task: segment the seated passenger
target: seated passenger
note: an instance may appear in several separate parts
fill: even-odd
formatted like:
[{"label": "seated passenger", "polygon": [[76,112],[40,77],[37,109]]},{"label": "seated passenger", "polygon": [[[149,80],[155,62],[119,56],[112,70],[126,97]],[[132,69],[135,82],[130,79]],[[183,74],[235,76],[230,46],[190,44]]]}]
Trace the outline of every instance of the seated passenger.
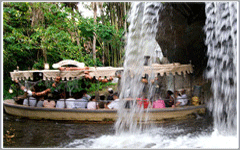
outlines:
[{"label": "seated passenger", "polygon": [[26,99],[26,97],[23,97],[22,94],[20,98],[20,96],[16,97],[13,98],[17,104],[23,105],[24,99]]},{"label": "seated passenger", "polygon": [[113,95],[113,99],[115,99],[107,105],[107,109],[119,109],[119,102],[118,93],[114,93]]},{"label": "seated passenger", "polygon": [[76,99],[74,102],[74,108],[83,108],[83,109],[87,108],[88,100],[84,99],[83,96],[83,91],[81,91],[76,95],[75,99]]},{"label": "seated passenger", "polygon": [[43,107],[43,100],[39,100],[36,107]]},{"label": "seated passenger", "polygon": [[37,103],[36,107],[43,107],[44,96],[40,97],[37,97]]},{"label": "seated passenger", "polygon": [[57,100],[56,104],[56,108],[65,108],[65,104],[64,99],[65,95],[64,92],[60,94],[60,99]]},{"label": "seated passenger", "polygon": [[70,108],[71,109],[75,107],[75,100],[77,100],[73,98],[69,98],[67,99],[66,100],[66,108]]},{"label": "seated passenger", "polygon": [[174,106],[174,96],[172,91],[170,89],[169,91],[168,89],[167,94],[165,102],[165,106],[168,107],[172,107],[173,104]]},{"label": "seated passenger", "polygon": [[111,100],[110,101],[114,100],[113,95],[113,89],[111,88],[108,89],[109,94],[107,98],[107,100]]},{"label": "seated passenger", "polygon": [[187,105],[188,101],[188,100],[187,96],[185,92],[187,91],[183,89],[181,89],[178,94],[176,101],[176,105],[174,106],[183,106]]},{"label": "seated passenger", "polygon": [[96,101],[95,96],[92,96],[90,100],[90,102],[88,102],[87,107],[87,109],[98,109],[98,102]]},{"label": "seated passenger", "polygon": [[83,91],[79,91],[83,93],[83,95],[82,99],[86,99],[88,102],[90,100],[91,96],[87,94],[87,91],[85,90],[81,90]]},{"label": "seated passenger", "polygon": [[105,95],[101,94],[100,97],[99,95],[100,101],[104,101],[105,99]]},{"label": "seated passenger", "polygon": [[151,102],[148,100],[146,96],[143,97],[145,98],[138,98],[137,101],[138,99],[137,103],[139,107],[142,107],[142,104],[144,109],[145,109],[151,106]]},{"label": "seated passenger", "polygon": [[155,101],[154,100],[152,108],[165,108],[165,105],[164,100],[159,99]]},{"label": "seated passenger", "polygon": [[107,102],[105,102],[105,95],[104,94],[100,94],[99,99],[100,97],[100,102],[98,102],[98,109],[102,109],[107,108]]},{"label": "seated passenger", "polygon": [[54,108],[56,103],[54,102],[56,101],[52,100],[52,94],[50,93],[48,93],[47,98],[49,100],[44,100],[43,103],[43,107],[52,108]]},{"label": "seated passenger", "polygon": [[65,105],[64,103],[64,99],[62,98],[58,100],[57,99],[56,108],[65,108],[64,104]]},{"label": "seated passenger", "polygon": [[107,104],[105,102],[101,102],[101,100],[98,104],[98,109],[102,109],[107,108]]},{"label": "seated passenger", "polygon": [[34,108],[37,102],[36,98],[32,97],[29,97],[29,105],[28,102],[28,98],[25,98],[23,102],[23,105],[28,106],[34,106]]},{"label": "seated passenger", "polygon": [[51,100],[44,100],[43,103],[43,107],[50,108],[54,108],[55,106],[55,101]]}]

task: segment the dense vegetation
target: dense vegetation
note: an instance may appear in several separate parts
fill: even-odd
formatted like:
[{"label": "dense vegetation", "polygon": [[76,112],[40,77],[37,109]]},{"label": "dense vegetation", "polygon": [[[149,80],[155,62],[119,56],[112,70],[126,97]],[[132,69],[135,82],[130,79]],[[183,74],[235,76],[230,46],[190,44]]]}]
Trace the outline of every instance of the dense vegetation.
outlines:
[{"label": "dense vegetation", "polygon": [[[89,8],[94,10],[94,18],[84,18],[77,8],[77,2],[60,2],[3,2],[3,62],[4,94],[4,98],[8,98],[8,89],[12,83],[9,72],[14,71],[18,65],[20,70],[35,69],[43,69],[44,63],[49,63],[50,67],[55,63],[65,59],[72,59],[80,62],[84,62],[87,66],[121,66],[123,61],[122,59],[124,55],[124,39],[127,26],[126,19],[126,15],[130,4],[121,2],[106,2],[102,3],[98,2],[93,2]],[[96,12],[97,8],[101,8],[101,13],[100,17],[96,17]]]}]

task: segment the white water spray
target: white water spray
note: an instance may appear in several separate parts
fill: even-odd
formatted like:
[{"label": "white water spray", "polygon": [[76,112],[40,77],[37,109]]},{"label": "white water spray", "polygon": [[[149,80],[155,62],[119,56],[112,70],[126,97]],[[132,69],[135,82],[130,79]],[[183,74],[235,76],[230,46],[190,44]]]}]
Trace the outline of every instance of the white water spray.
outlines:
[{"label": "white water spray", "polygon": [[[153,61],[152,57],[155,53],[155,38],[157,30],[158,18],[158,12],[162,4],[158,2],[133,2],[132,5],[130,15],[128,19],[130,23],[128,36],[127,39],[125,58],[124,65],[124,71],[122,74],[121,84],[122,86],[120,97],[121,103],[121,107],[118,111],[118,119],[115,124],[116,133],[128,132],[135,133],[141,131],[142,127],[141,122],[143,121],[147,121],[147,116],[143,117],[143,108],[139,108],[136,104],[136,98],[139,98],[143,96],[142,93],[144,85],[141,81],[144,69],[144,56],[150,56],[149,65],[150,67]],[[131,109],[124,109],[126,103],[125,98],[133,98],[133,103],[130,104]],[[150,81],[155,76],[150,75],[148,80]],[[151,85],[149,85],[149,89],[151,89]],[[140,123],[138,125],[138,119]]]},{"label": "white water spray", "polygon": [[205,42],[208,47],[208,51],[207,54],[209,58],[208,61],[208,68],[207,77],[212,80],[212,87],[213,97],[208,104],[209,104],[209,108],[212,112],[214,120],[214,125],[216,129],[222,134],[236,134],[237,128],[237,76],[236,72],[237,66],[237,2],[207,2],[205,7],[206,13],[206,25],[205,23],[206,40]]}]

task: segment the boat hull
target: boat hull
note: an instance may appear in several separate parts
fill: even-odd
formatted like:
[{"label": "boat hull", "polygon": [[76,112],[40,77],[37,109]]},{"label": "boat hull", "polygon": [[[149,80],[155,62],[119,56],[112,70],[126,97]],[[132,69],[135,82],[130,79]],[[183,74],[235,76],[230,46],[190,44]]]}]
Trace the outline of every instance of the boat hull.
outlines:
[{"label": "boat hull", "polygon": [[[20,105],[15,103],[14,100],[5,100],[4,103],[4,108],[6,113],[11,115],[33,119],[39,119],[60,120],[65,120],[86,121],[116,121],[118,117],[118,115],[117,110],[101,109],[96,110],[80,109],[69,109],[53,108],[35,107]],[[158,121],[160,121],[164,119],[176,118],[180,118],[194,113],[201,113],[205,112],[205,108],[204,104],[199,106],[193,106],[179,107],[173,108],[153,109],[149,109],[147,114],[145,110],[143,115],[148,115],[149,121],[153,122]]]}]

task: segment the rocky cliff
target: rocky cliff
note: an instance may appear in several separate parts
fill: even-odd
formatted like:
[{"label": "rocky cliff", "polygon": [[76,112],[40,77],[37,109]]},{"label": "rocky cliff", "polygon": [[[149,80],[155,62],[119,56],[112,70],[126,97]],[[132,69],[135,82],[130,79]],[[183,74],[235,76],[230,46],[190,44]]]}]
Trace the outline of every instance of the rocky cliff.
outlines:
[{"label": "rocky cliff", "polygon": [[185,64],[191,62],[194,66],[196,75],[201,75],[206,67],[207,59],[206,53],[207,49],[204,43],[205,38],[205,34],[203,29],[205,24],[206,17],[205,12],[205,3],[201,2],[197,3],[192,3],[188,2],[182,3],[176,2],[174,3],[164,3],[164,7],[159,12],[159,21],[157,34],[156,39],[162,50],[164,57],[167,57],[170,63],[175,62],[179,62]]}]

